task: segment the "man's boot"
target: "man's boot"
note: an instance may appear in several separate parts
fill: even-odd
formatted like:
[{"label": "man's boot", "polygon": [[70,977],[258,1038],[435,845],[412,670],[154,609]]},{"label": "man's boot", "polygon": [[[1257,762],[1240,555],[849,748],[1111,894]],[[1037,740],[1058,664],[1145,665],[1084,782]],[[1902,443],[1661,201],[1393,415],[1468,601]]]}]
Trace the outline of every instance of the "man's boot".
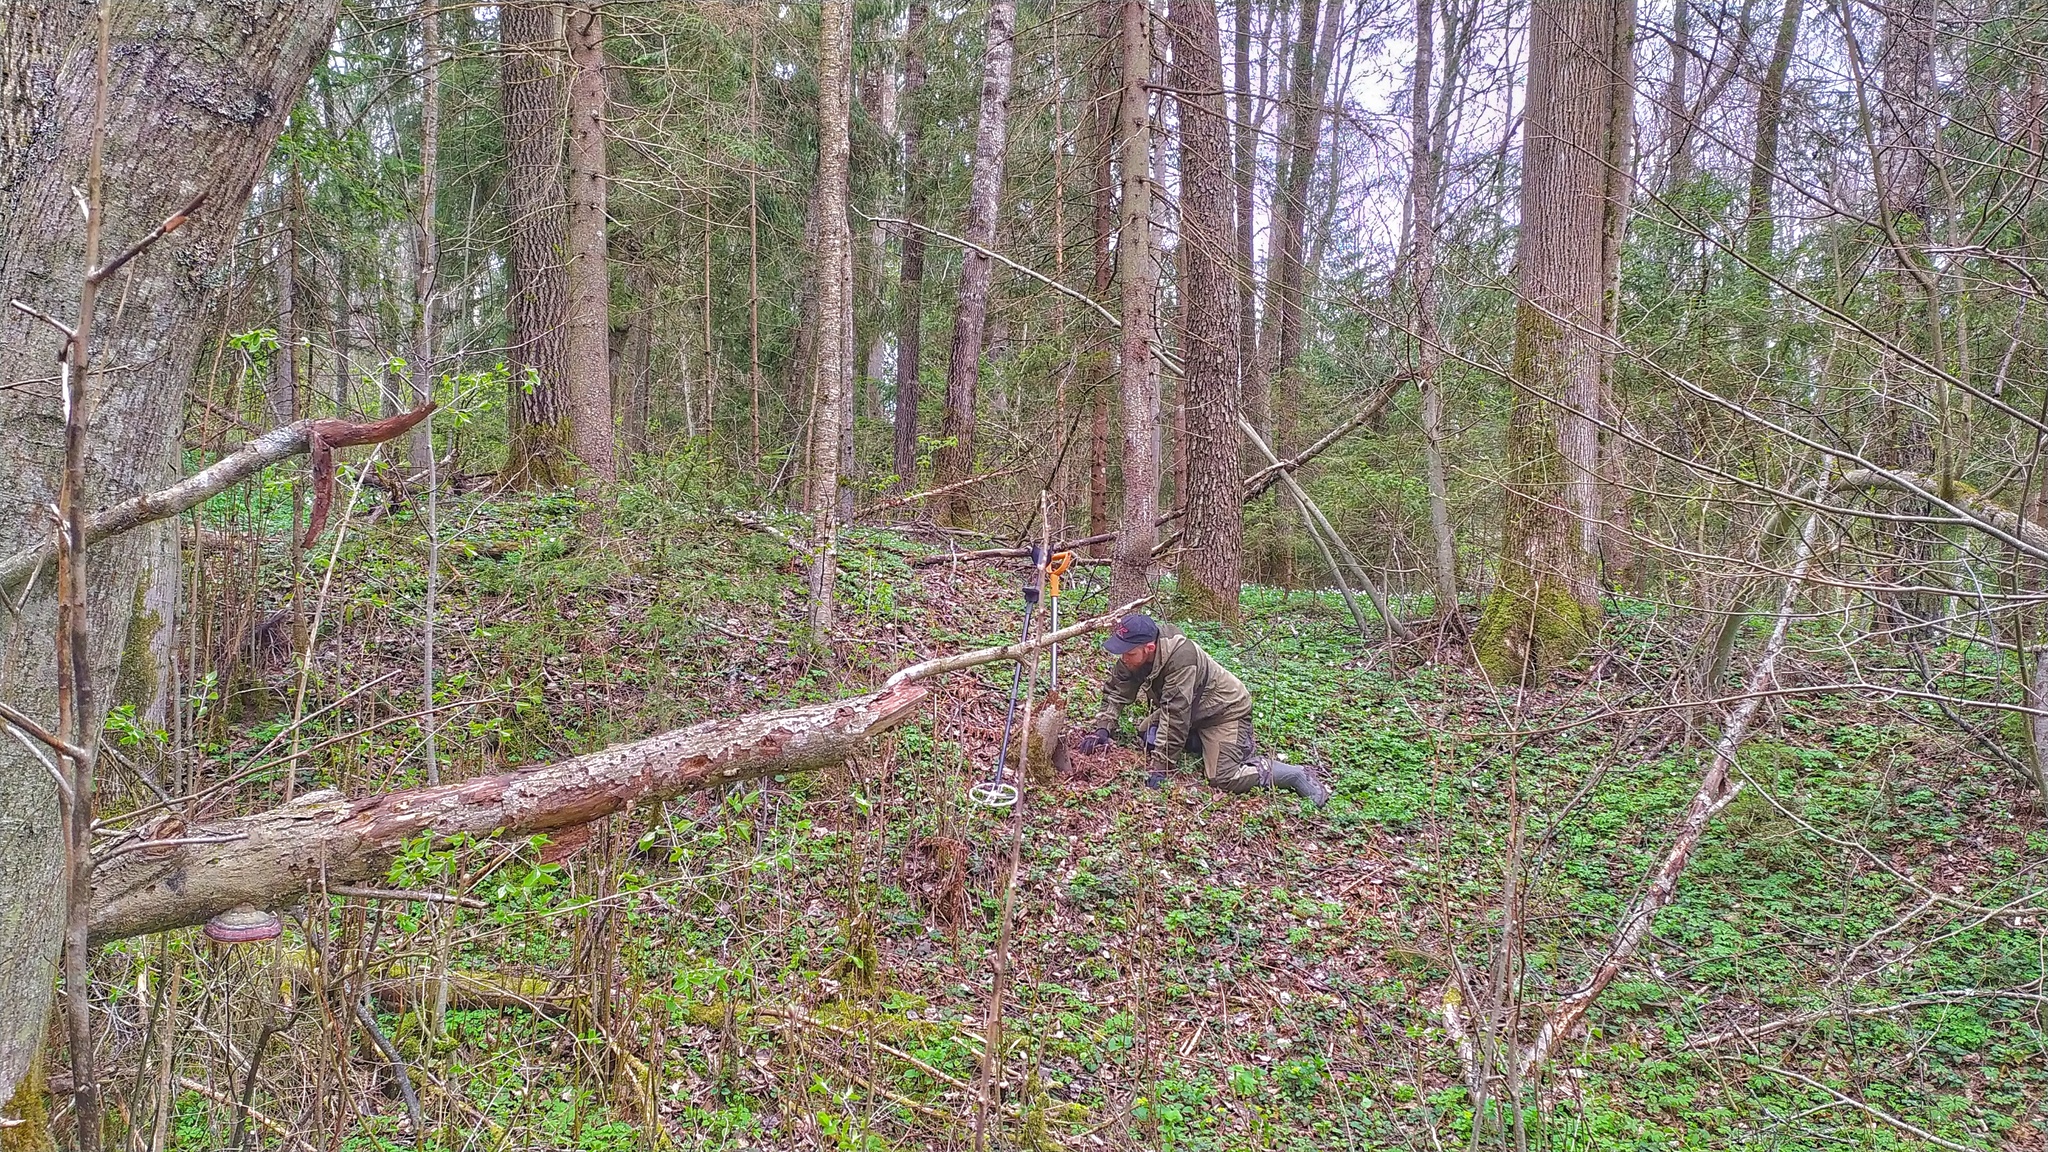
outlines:
[{"label": "man's boot", "polygon": [[1268,756],[1262,757],[1261,779],[1272,788],[1289,790],[1308,800],[1318,810],[1326,804],[1332,793],[1320,780],[1318,774],[1312,765],[1291,763]]}]

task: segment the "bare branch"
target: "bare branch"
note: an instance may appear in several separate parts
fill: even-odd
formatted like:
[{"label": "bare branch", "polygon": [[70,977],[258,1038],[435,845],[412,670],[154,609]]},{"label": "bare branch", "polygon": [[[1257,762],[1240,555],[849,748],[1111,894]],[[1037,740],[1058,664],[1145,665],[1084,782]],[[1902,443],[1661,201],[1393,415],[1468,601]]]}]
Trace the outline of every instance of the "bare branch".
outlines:
[{"label": "bare branch", "polygon": [[1151,597],[1145,597],[1130,602],[1117,609],[1027,641],[935,658],[901,669],[887,678],[885,688],[911,683],[946,673],[1002,660],[1018,660],[1059,643],[1091,632],[1105,630],[1113,626],[1126,615],[1147,603]]},{"label": "bare branch", "polygon": [[28,316],[47,325],[66,337],[67,341],[75,338],[77,334],[75,329],[57,320],[48,314],[18,299],[8,301],[11,307]]},{"label": "bare branch", "polygon": [[64,740],[12,706],[0,701],[0,721],[4,721],[67,757],[78,758],[85,754],[74,744]]},{"label": "bare branch", "polygon": [[[214,464],[161,490],[135,497],[87,518],[86,539],[88,546],[185,511],[275,463],[314,448],[315,440],[334,447],[377,443],[402,435],[434,409],[431,403],[411,412],[363,425],[332,419],[302,420],[261,435]],[[0,589],[10,589],[31,576],[55,552],[54,542],[23,548],[0,562]]]},{"label": "bare branch", "polygon": [[209,195],[203,191],[128,249],[89,274],[87,279],[94,284],[102,283],[115,272],[159,240],[176,230],[203,205]]},{"label": "bare branch", "polygon": [[1838,1103],[1854,1108],[1899,1131],[1955,1152],[1978,1152],[1970,1146],[1947,1140],[1800,1073],[1784,1068],[1768,1065],[1759,1065],[1764,1071],[1791,1079],[1831,1097]]},{"label": "bare branch", "polygon": [[1752,1041],[1810,1024],[1850,1017],[1877,1017],[1895,1015],[1926,1007],[1953,1004],[1985,999],[2014,999],[2048,1005],[2048,996],[2023,990],[1952,989],[1885,1004],[1865,1006],[1844,1005],[1791,1014],[1748,1027],[1740,1027],[1695,1038],[1682,1045],[1682,1050],[1695,1051],[1736,1042]]},{"label": "bare branch", "polygon": [[1779,600],[1774,628],[1748,681],[1746,697],[1732,711],[1715,746],[1710,764],[1661,864],[1652,875],[1650,886],[1627,911],[1607,952],[1585,984],[1562,1000],[1546,1017],[1518,1065],[1519,1075],[1526,1082],[1568,1037],[1646,937],[1655,915],[1675,898],[1678,883],[1711,822],[1742,790],[1742,783],[1729,784],[1738,751],[1748,735],[1764,695],[1759,691],[1774,680],[1778,661],[1785,648],[1794,606],[1813,557],[1818,517],[1809,512],[1802,527],[1796,557]]}]

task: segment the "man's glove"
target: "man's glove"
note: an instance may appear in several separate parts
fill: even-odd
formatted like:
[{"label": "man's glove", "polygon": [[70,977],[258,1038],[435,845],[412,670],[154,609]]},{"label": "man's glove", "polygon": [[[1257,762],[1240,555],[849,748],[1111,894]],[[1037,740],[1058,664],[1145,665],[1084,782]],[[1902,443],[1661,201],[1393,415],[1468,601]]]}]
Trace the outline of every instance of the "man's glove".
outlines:
[{"label": "man's glove", "polygon": [[1089,754],[1105,748],[1110,744],[1110,736],[1107,728],[1098,728],[1084,734],[1077,743],[1077,751],[1083,754]]},{"label": "man's glove", "polygon": [[1155,790],[1161,788],[1165,781],[1168,766],[1166,760],[1161,756],[1155,754],[1147,757],[1146,765],[1147,771],[1144,781],[1147,787]]}]

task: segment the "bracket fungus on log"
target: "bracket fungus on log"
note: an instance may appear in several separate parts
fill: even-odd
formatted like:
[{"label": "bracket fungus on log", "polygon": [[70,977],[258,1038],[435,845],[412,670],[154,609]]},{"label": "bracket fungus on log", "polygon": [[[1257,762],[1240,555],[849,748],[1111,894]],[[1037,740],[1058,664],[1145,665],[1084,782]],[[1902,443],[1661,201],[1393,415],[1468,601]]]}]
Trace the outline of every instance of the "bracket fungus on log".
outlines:
[{"label": "bracket fungus on log", "polygon": [[205,923],[204,934],[211,940],[225,944],[243,944],[275,939],[282,934],[282,920],[275,913],[244,904],[214,916]]}]

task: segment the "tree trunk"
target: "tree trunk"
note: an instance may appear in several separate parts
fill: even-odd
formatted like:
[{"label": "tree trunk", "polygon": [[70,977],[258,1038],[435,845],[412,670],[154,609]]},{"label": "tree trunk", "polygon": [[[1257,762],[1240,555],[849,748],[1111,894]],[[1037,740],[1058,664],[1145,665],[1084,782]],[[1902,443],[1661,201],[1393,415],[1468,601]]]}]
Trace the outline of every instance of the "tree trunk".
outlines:
[{"label": "tree trunk", "polygon": [[[858,377],[857,317],[855,298],[855,247],[849,222],[847,241],[840,253],[840,274],[843,315],[840,331],[841,349],[836,360],[840,373],[838,443],[838,519],[843,522],[851,520],[855,512],[857,472],[855,442]],[[849,158],[849,203],[851,198],[850,156]]]},{"label": "tree trunk", "polygon": [[[420,131],[421,179],[419,216],[414,226],[415,290],[410,377],[413,389],[407,408],[419,408],[434,398],[437,364],[435,301],[438,287],[438,158],[441,116],[439,86],[440,42],[437,0],[421,0]],[[430,422],[409,433],[406,439],[408,469],[415,474],[428,472],[433,451]]]},{"label": "tree trunk", "polygon": [[[1115,102],[1120,66],[1110,62],[1118,59],[1106,52],[1091,85],[1087,136],[1092,157],[1090,266],[1092,297],[1106,307],[1116,268],[1112,251],[1116,225],[1113,161],[1118,129]],[[1107,325],[1096,325],[1096,348],[1085,369],[1089,409],[1089,465],[1088,496],[1090,537],[1110,536],[1109,508],[1110,376],[1116,356],[1116,344]],[[1101,4],[1101,39],[1106,42],[1121,34],[1121,0],[1118,5]],[[1089,556],[1102,559],[1106,554],[1104,545],[1090,545]]]},{"label": "tree trunk", "polygon": [[[962,277],[948,368],[942,438],[949,441],[936,455],[933,482],[941,487],[967,479],[975,465],[974,443],[979,376],[994,261],[984,252],[969,246],[963,253]],[[992,0],[989,12],[978,123],[964,235],[971,245],[986,248],[994,243],[1003,182],[1014,59],[1015,0]],[[965,488],[934,499],[934,514],[941,523],[964,524],[972,521],[971,501]]]},{"label": "tree trunk", "polygon": [[1601,627],[1597,557],[1587,538],[1600,521],[1595,505],[1607,288],[1604,245],[1587,240],[1609,234],[1609,165],[1617,105],[1630,99],[1629,73],[1616,58],[1631,43],[1626,8],[1603,0],[1537,0],[1531,14],[1529,80],[1524,117],[1515,349],[1510,372],[1517,384],[1507,444],[1502,554],[1497,588],[1486,600],[1475,644],[1481,664],[1498,683],[1540,682],[1595,640]]},{"label": "tree trunk", "polygon": [[930,691],[911,682],[855,698],[706,722],[569,760],[445,785],[346,799],[331,791],[311,794],[275,810],[184,828],[176,836],[208,838],[214,843],[105,849],[94,879],[91,930],[95,944],[197,924],[240,904],[272,909],[298,900],[323,885],[381,880],[408,843],[420,838],[525,836],[579,826],[643,802],[773,774],[815,768],[842,760],[870,740],[919,714]]},{"label": "tree trunk", "polygon": [[[231,250],[247,196],[333,28],[334,0],[256,0],[234,5],[198,0],[167,22],[146,5],[111,9],[111,76],[103,136],[105,252],[121,252],[204,192],[201,211],[123,270],[119,292],[107,292],[94,327],[96,364],[112,366],[95,372],[86,461],[92,507],[104,507],[155,487],[176,467],[183,400],[202,337],[211,273]],[[86,255],[73,188],[83,187],[95,119],[94,6],[72,0],[6,8],[0,23],[0,203],[0,300],[19,299],[68,323],[74,323]],[[54,783],[43,763],[11,739],[0,743],[0,974],[0,1101],[10,1101],[44,1041],[64,916],[64,841]],[[0,454],[0,555],[49,540],[47,508],[58,490],[64,440],[59,396],[47,382],[63,338],[32,324],[0,341],[0,416],[10,447]],[[44,721],[56,714],[55,597],[47,570],[14,612],[0,615],[0,700]],[[93,548],[88,564],[92,676],[111,684],[150,546],[147,532]],[[97,741],[101,716],[84,715],[82,739]]]},{"label": "tree trunk", "polygon": [[852,27],[852,0],[824,0],[818,79],[820,142],[816,198],[818,242],[814,274],[818,316],[811,403],[812,416],[810,474],[806,505],[814,520],[809,627],[812,645],[822,651],[830,642],[834,619],[833,595],[836,578],[836,537],[839,488],[839,428],[843,398],[850,383],[850,302],[845,274],[851,241],[848,219]]},{"label": "tree trunk", "polygon": [[1314,46],[1306,76],[1297,72],[1285,184],[1276,189],[1274,268],[1269,269],[1268,302],[1275,334],[1267,379],[1276,407],[1271,416],[1275,450],[1288,453],[1295,448],[1293,432],[1299,415],[1301,382],[1296,368],[1306,336],[1305,286],[1309,266],[1303,255],[1307,239],[1308,196],[1320,147],[1324,108],[1337,49],[1344,5],[1341,0],[1328,0],[1322,8],[1320,32],[1312,42],[1309,37],[1307,4],[1300,36],[1303,47]]},{"label": "tree trunk", "polygon": [[1804,0],[1784,0],[1774,48],[1758,93],[1755,118],[1755,146],[1749,176],[1745,239],[1746,254],[1751,263],[1768,268],[1775,243],[1773,200],[1784,93],[1791,60],[1797,41]]},{"label": "tree trunk", "polygon": [[299,405],[296,338],[297,254],[296,218],[292,205],[292,195],[298,184],[296,170],[288,174],[280,215],[282,221],[275,261],[277,304],[277,350],[272,361],[272,373],[266,392],[267,421],[270,427],[282,426],[297,418]]},{"label": "tree trunk", "polygon": [[1169,15],[1172,34],[1172,85],[1179,94],[1180,152],[1180,294],[1184,303],[1182,407],[1185,413],[1186,490],[1178,495],[1187,514],[1178,585],[1192,615],[1234,622],[1241,583],[1242,523],[1237,341],[1239,337],[1233,186],[1225,112],[1219,24],[1214,0],[1172,0]]},{"label": "tree trunk", "polygon": [[1152,223],[1151,125],[1149,102],[1153,56],[1149,0],[1121,0],[1123,84],[1118,114],[1122,141],[1120,223],[1117,256],[1121,293],[1121,361],[1119,371],[1122,425],[1122,500],[1112,558],[1110,602],[1123,603],[1144,596],[1157,535],[1159,464],[1158,438],[1161,391],[1157,353],[1157,270]]},{"label": "tree trunk", "polygon": [[[619,442],[628,463],[648,454],[652,398],[652,355],[656,283],[647,264],[634,249],[629,255],[622,273],[630,296],[613,362],[613,390],[622,416]],[[708,418],[704,434],[709,435]]]},{"label": "tree trunk", "polygon": [[[1888,467],[1924,469],[1945,476],[1951,467],[1944,433],[1947,388],[1914,365],[1907,353],[1928,363],[1942,364],[1934,277],[1924,251],[1931,223],[1930,200],[1937,90],[1933,69],[1937,12],[1932,0],[1909,0],[1887,8],[1876,71],[1874,160],[1880,220],[1887,237],[1878,288],[1882,330],[1887,333],[1872,382],[1877,394],[1874,460]],[[1896,522],[1882,526],[1879,553],[1906,563],[1887,562],[1877,570],[1877,583],[1886,586],[1924,583],[1915,570],[1940,546],[1934,532]],[[1917,635],[1921,624],[1939,611],[1932,595],[1882,587],[1875,591],[1874,630],[1887,635]],[[1888,510],[1901,515],[1919,514],[1924,507],[1907,501]],[[1926,409],[1937,410],[1931,423],[1920,414]]]},{"label": "tree trunk", "polygon": [[[1250,421],[1271,438],[1277,411],[1275,389],[1283,386],[1278,378],[1291,367],[1290,345],[1298,346],[1302,255],[1307,213],[1306,197],[1320,131],[1323,91],[1328,79],[1318,41],[1334,38],[1334,28],[1342,3],[1332,0],[1326,12],[1319,0],[1303,0],[1281,106],[1273,203],[1269,227],[1265,290],[1255,354],[1248,373],[1244,403]],[[1282,440],[1273,446],[1283,452],[1289,447]],[[1328,35],[1318,37],[1317,28],[1324,27]]]},{"label": "tree trunk", "polygon": [[1671,42],[1672,62],[1664,98],[1666,159],[1665,190],[1674,193],[1691,179],[1693,166],[1691,139],[1693,131],[1691,103],[1692,27],[1691,0],[1674,0]]},{"label": "tree trunk", "polygon": [[[1409,193],[1410,243],[1408,269],[1415,314],[1416,380],[1421,396],[1421,415],[1432,540],[1431,571],[1438,620],[1460,622],[1454,534],[1449,516],[1447,471],[1443,449],[1443,405],[1436,269],[1437,222],[1440,197],[1439,159],[1431,89],[1436,67],[1435,9],[1432,0],[1416,0],[1416,51],[1411,88],[1411,167]],[[1443,84],[1449,86],[1458,69],[1446,66]]]},{"label": "tree trunk", "polygon": [[571,480],[567,389],[568,369],[568,283],[562,159],[568,94],[562,76],[562,37],[557,6],[544,0],[512,0],[499,6],[501,86],[505,147],[505,182],[509,228],[507,309],[510,326],[507,460],[500,478],[512,488],[552,488]]},{"label": "tree trunk", "polygon": [[567,385],[572,443],[577,458],[593,479],[608,483],[617,478],[608,352],[610,300],[606,226],[608,209],[605,131],[607,92],[601,15],[595,0],[578,0],[564,8],[570,62],[566,250],[568,258]]},{"label": "tree trunk", "polygon": [[[1603,165],[1605,181],[1602,197],[1601,264],[1602,296],[1600,374],[1597,409],[1614,422],[1626,420],[1614,388],[1617,363],[1622,254],[1631,213],[1635,0],[1617,0],[1617,40],[1613,49],[1611,71],[1617,82],[1607,85],[1609,121]],[[1593,434],[1599,459],[1593,475],[1571,474],[1570,481],[1579,487],[1572,505],[1586,514],[1580,524],[1585,546],[1599,555],[1608,587],[1634,587],[1637,577],[1630,517],[1631,492],[1622,474],[1628,442],[1618,429],[1596,428]]]},{"label": "tree trunk", "polygon": [[1258,139],[1254,126],[1259,118],[1252,86],[1253,17],[1251,0],[1235,0],[1233,13],[1236,56],[1233,62],[1234,95],[1234,183],[1236,222],[1234,242],[1238,322],[1237,360],[1239,407],[1244,409],[1245,373],[1256,357],[1257,328],[1255,246],[1255,192]]},{"label": "tree trunk", "polygon": [[903,87],[901,96],[904,176],[904,217],[907,223],[902,236],[898,297],[898,322],[895,409],[893,423],[893,453],[898,492],[908,492],[914,485],[917,469],[919,411],[922,401],[921,360],[922,289],[927,238],[922,230],[926,199],[926,160],[922,153],[927,73],[924,57],[923,32],[930,8],[926,0],[911,0],[906,31]]}]

